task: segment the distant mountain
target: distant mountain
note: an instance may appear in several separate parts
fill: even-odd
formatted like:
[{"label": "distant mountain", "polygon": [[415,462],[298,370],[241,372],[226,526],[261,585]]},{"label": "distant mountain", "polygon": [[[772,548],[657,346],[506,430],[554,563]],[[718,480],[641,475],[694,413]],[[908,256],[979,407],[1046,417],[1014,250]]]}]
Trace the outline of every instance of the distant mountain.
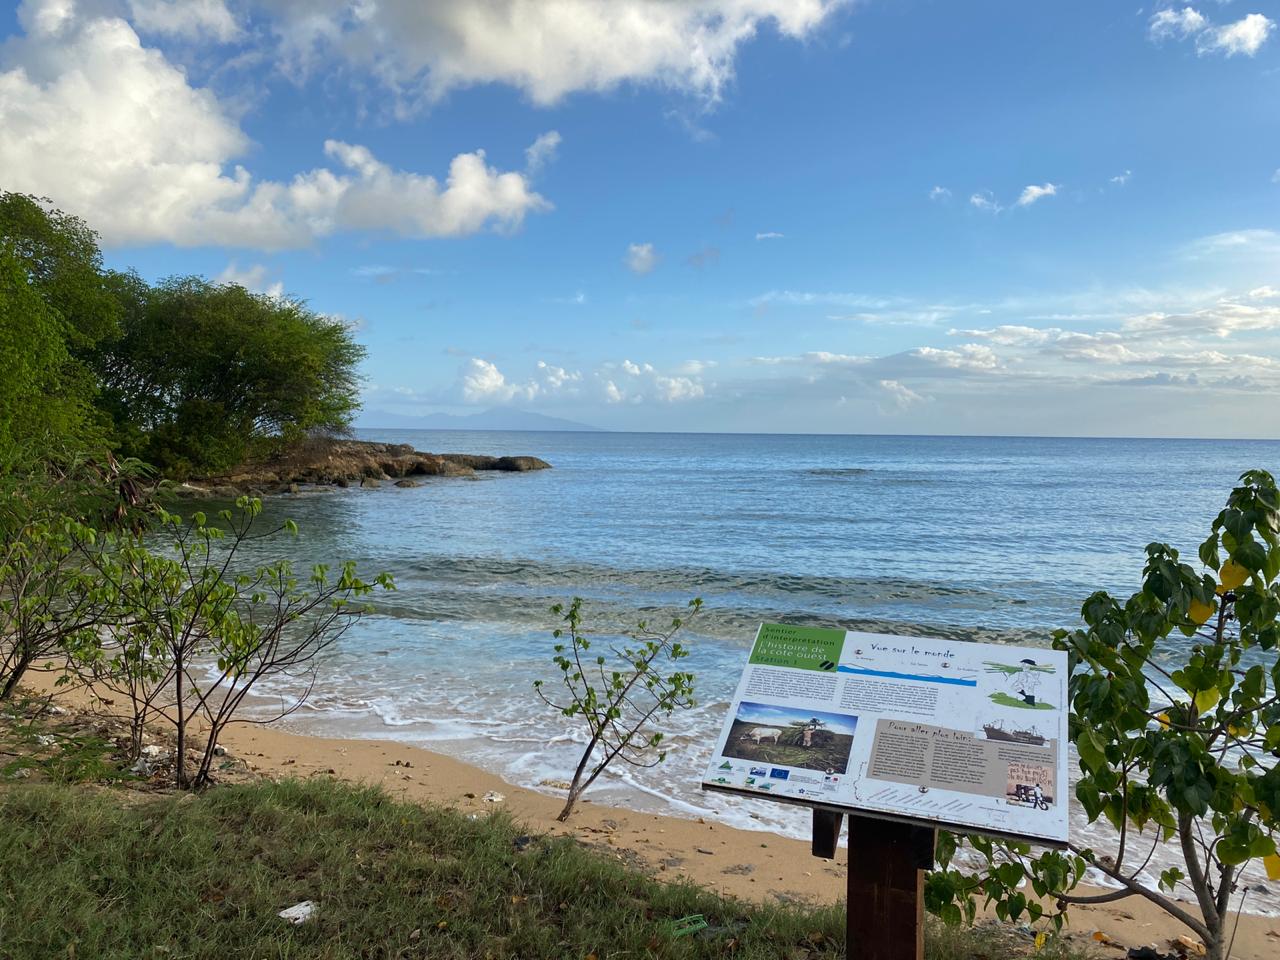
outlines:
[{"label": "distant mountain", "polygon": [[476,414],[458,415],[439,413],[417,416],[375,410],[362,412],[356,423],[356,427],[367,429],[379,428],[433,430],[508,431],[563,431],[596,432],[599,428],[569,420],[516,409],[494,408]]}]

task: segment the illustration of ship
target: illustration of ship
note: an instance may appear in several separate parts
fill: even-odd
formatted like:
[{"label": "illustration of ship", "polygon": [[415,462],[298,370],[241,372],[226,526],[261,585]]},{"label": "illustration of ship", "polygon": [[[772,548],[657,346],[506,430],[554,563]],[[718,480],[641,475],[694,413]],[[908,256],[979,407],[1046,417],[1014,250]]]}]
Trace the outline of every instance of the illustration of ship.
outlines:
[{"label": "illustration of ship", "polygon": [[992,723],[985,724],[982,728],[987,739],[996,740],[1042,746],[1046,744],[1046,738],[1034,728],[1011,731],[1004,729],[1002,722],[998,720]]}]

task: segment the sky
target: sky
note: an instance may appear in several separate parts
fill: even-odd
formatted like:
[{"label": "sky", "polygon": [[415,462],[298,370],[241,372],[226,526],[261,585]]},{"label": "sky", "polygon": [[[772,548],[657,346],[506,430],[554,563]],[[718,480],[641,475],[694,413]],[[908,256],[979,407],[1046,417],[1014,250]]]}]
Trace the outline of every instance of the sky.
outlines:
[{"label": "sky", "polygon": [[1139,5],[1118,0],[373,0],[28,0],[0,11],[0,189],[41,194],[100,230],[107,264],[150,279],[194,273],[305,301],[349,324],[365,348],[362,423],[376,426],[379,415],[522,408],[610,429],[748,432],[1280,437],[1280,0],[1210,0]]}]

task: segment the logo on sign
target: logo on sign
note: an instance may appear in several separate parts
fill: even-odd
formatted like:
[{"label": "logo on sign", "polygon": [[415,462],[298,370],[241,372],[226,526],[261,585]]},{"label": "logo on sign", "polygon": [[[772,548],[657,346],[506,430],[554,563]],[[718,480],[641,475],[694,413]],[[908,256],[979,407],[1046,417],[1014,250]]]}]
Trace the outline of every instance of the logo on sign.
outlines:
[{"label": "logo on sign", "polygon": [[775,779],[782,780],[787,780],[790,774],[789,770],[777,768],[772,768],[770,772],[769,776]]}]

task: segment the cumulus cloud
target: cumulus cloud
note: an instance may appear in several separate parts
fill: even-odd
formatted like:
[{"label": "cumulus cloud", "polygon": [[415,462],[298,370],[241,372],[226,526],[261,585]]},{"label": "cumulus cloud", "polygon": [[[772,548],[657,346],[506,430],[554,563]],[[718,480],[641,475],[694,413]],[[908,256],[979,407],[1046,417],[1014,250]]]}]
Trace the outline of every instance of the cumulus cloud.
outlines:
[{"label": "cumulus cloud", "polygon": [[510,381],[493,362],[479,358],[471,358],[461,374],[460,389],[463,400],[469,403],[502,405],[516,402],[531,403],[542,397],[560,395],[570,392],[582,379],[581,373],[538,361],[535,376],[520,382]]},{"label": "cumulus cloud", "polygon": [[1029,206],[1046,197],[1055,196],[1058,190],[1058,185],[1046,182],[1040,185],[1026,185],[1015,204],[1020,207]]},{"label": "cumulus cloud", "polygon": [[948,188],[936,184],[929,192],[929,199],[936,201],[950,199],[952,195],[952,191]]},{"label": "cumulus cloud", "polygon": [[502,405],[515,403],[532,404],[578,399],[605,403],[638,405],[649,402],[675,404],[704,398],[707,387],[701,375],[715,365],[712,361],[687,361],[671,371],[664,371],[647,362],[635,362],[628,359],[601,363],[593,370],[585,373],[538,361],[532,374],[524,379],[510,379],[493,361],[471,357],[461,372],[457,388],[462,400],[470,404]]},{"label": "cumulus cloud", "polygon": [[190,40],[212,39],[224,43],[237,39],[243,32],[223,0],[128,0],[132,23],[144,32],[170,35]]},{"label": "cumulus cloud", "polygon": [[481,5],[470,0],[380,0],[376,3],[341,0],[262,0],[272,15],[283,64],[297,74],[312,70],[331,59],[366,70],[402,99],[431,101],[456,88],[500,82],[521,89],[533,102],[547,106],[576,91],[602,91],[629,83],[667,87],[714,103],[731,81],[738,48],[767,26],[789,39],[803,39],[814,33],[845,0],[556,0],[489,0]]},{"label": "cumulus cloud", "polygon": [[1163,9],[1156,12],[1148,21],[1148,36],[1155,43],[1171,40],[1185,40],[1194,37],[1198,55],[1221,54],[1228,57],[1239,55],[1252,57],[1259,51],[1275,29],[1275,22],[1261,13],[1251,13],[1236,21],[1217,26],[1193,7],[1185,6],[1179,9]]},{"label": "cumulus cloud", "polygon": [[652,243],[632,243],[628,247],[624,262],[631,271],[640,275],[644,275],[653,271],[659,262],[660,258]]},{"label": "cumulus cloud", "polygon": [[1108,179],[1110,183],[1120,186],[1126,185],[1132,174],[1131,170],[1127,169],[1122,173]]},{"label": "cumulus cloud", "polygon": [[270,272],[264,264],[254,264],[242,270],[233,259],[215,279],[216,284],[237,284],[251,291],[264,294],[278,299],[284,297],[284,286],[282,280],[269,280]]},{"label": "cumulus cloud", "polygon": [[1260,13],[1252,13],[1236,22],[1204,31],[1197,39],[1197,51],[1202,55],[1212,53],[1222,53],[1228,57],[1237,55],[1254,56],[1270,36],[1275,27],[1275,22]]},{"label": "cumulus cloud", "polygon": [[[513,229],[529,214],[550,209],[524,173],[494,169],[480,150],[454,156],[445,179],[391,168],[362,146],[331,139],[323,147],[330,164],[302,172],[287,181],[257,180],[245,167],[232,163],[251,146],[236,121],[210,91],[196,87],[157,50],[146,48],[125,19],[79,12],[72,0],[28,0],[19,11],[26,35],[4,47],[0,67],[0,161],[7,188],[44,195],[98,227],[109,245],[167,241],[181,245],[216,244],[269,250],[300,247],[341,230],[386,230],[413,237],[456,236],[490,227]],[[546,159],[549,140],[535,154]]]},{"label": "cumulus cloud", "polygon": [[901,411],[926,401],[925,397],[896,380],[888,379],[882,379],[877,382],[878,387],[884,392],[891,407]]}]

